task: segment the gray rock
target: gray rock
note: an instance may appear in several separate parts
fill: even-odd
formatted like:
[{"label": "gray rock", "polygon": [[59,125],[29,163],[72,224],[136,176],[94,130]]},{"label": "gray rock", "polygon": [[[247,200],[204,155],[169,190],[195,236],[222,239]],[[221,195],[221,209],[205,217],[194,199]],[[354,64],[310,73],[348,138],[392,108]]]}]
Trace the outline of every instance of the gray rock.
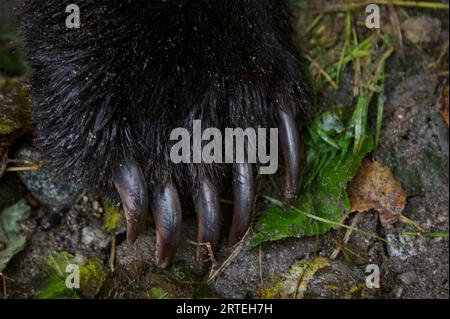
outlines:
[{"label": "gray rock", "polygon": [[90,246],[102,249],[106,249],[110,243],[110,236],[107,235],[102,229],[95,227],[92,226],[88,226],[84,228],[83,227],[81,236],[82,240],[82,243],[87,246]]},{"label": "gray rock", "polygon": [[437,42],[440,38],[442,30],[442,25],[439,19],[428,17],[430,16],[423,15],[416,17],[412,17],[408,19],[402,24],[402,28],[404,32],[405,37],[412,43],[417,45],[424,44],[428,44]]},{"label": "gray rock", "polygon": [[418,237],[411,236],[392,233],[388,233],[386,237],[387,243],[388,241],[387,247],[388,253],[390,257],[395,257],[400,259],[404,261],[413,256],[417,256],[424,249],[423,240],[422,238]]},{"label": "gray rock", "polygon": [[415,271],[410,271],[399,275],[398,278],[400,281],[406,285],[410,285],[416,283],[418,279],[418,277]]},{"label": "gray rock", "polygon": [[[80,195],[80,188],[66,179],[64,179],[55,172],[47,168],[42,168],[36,171],[20,172],[19,176],[23,183],[32,194],[34,196],[42,202],[52,207],[59,207],[71,205],[75,199]],[[42,162],[42,156],[36,149],[23,147],[16,153],[16,158],[27,160],[31,160],[38,163]]]}]

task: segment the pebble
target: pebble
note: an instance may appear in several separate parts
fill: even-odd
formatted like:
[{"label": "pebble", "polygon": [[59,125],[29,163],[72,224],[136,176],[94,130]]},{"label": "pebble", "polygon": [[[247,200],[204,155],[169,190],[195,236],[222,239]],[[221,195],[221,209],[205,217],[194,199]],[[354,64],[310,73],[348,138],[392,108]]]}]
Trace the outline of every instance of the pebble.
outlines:
[{"label": "pebble", "polygon": [[393,233],[389,233],[386,237],[388,243],[387,247],[389,256],[392,257],[396,257],[402,260],[402,261],[406,260],[411,257],[418,255],[422,248],[421,238],[417,238],[417,237],[398,234]]},{"label": "pebble", "polygon": [[87,246],[96,247],[96,248],[105,249],[109,246],[111,238],[105,232],[100,229],[96,227],[91,226],[87,226],[82,229],[82,233],[81,236],[83,244]]},{"label": "pebble", "polygon": [[[36,171],[19,172],[19,176],[22,182],[27,188],[33,196],[43,203],[51,207],[60,207],[71,206],[80,193],[80,188],[66,179],[62,179],[57,173],[47,168],[41,168]],[[31,160],[38,163],[42,162],[42,156],[36,149],[24,147],[17,152],[16,157],[17,158],[25,160]]]},{"label": "pebble", "polygon": [[418,278],[418,277],[415,271],[410,271],[399,275],[398,278],[403,284],[407,285],[411,285],[417,282]]}]

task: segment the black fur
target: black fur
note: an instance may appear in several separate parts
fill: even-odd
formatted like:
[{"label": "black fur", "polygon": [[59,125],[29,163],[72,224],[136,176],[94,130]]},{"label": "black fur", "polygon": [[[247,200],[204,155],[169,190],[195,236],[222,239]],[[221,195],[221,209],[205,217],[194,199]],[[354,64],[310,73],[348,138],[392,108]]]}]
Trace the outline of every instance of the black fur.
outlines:
[{"label": "black fur", "polygon": [[192,128],[192,120],[202,119],[205,127],[276,127],[275,118],[278,108],[289,108],[301,119],[308,110],[306,87],[299,69],[299,62],[291,45],[288,6],[285,0],[75,0],[81,9],[82,29],[69,29],[65,28],[66,6],[75,1],[47,0],[22,0],[21,15],[30,59],[34,72],[32,83],[34,91],[34,116],[38,126],[37,141],[46,154],[49,164],[99,195],[115,194],[111,177],[117,164],[132,157],[144,168],[148,185],[172,177],[182,193],[189,194],[194,190],[199,175],[207,175],[220,186],[228,171],[227,165],[173,165],[169,157],[170,152],[169,133],[176,127]]}]

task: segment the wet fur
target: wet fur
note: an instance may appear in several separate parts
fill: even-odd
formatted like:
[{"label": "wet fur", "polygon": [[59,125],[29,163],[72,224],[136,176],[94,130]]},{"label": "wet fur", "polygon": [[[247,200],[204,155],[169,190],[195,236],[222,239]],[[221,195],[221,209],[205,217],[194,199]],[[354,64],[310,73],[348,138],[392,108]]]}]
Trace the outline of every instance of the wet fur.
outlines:
[{"label": "wet fur", "polygon": [[63,174],[76,180],[96,194],[109,196],[116,193],[111,177],[119,164],[134,158],[143,170],[149,187],[165,179],[172,179],[182,193],[190,195],[198,184],[199,177],[206,175],[220,187],[230,170],[227,165],[173,165],[169,157],[171,145],[168,138],[172,129],[180,127],[191,129],[193,120],[201,119],[205,127],[216,127],[222,129],[229,127],[276,127],[275,118],[279,108],[291,110],[300,121],[308,111],[308,99],[297,56],[292,47],[287,3],[283,0],[120,0],[77,0],[81,10],[82,29],[67,29],[65,7],[74,1],[48,0],[23,0],[20,13],[29,54],[34,73],[32,78],[34,118],[38,126],[37,141],[47,157],[49,164]]}]

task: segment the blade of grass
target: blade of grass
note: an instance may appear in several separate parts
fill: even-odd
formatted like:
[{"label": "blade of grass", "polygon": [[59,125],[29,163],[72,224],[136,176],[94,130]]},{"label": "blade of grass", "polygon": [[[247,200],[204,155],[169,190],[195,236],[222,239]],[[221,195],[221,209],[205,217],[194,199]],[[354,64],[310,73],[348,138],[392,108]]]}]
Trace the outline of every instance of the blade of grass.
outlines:
[{"label": "blade of grass", "polygon": [[415,1],[411,1],[393,0],[394,1],[386,0],[371,0],[355,3],[344,3],[318,7],[319,6],[310,6],[309,9],[321,12],[334,12],[339,11],[358,10],[364,8],[370,4],[387,5],[390,3],[395,6],[404,7],[422,8],[431,9],[438,9],[449,10],[449,4],[436,2]]},{"label": "blade of grass", "polygon": [[380,77],[380,91],[378,94],[377,116],[376,134],[375,147],[375,153],[380,143],[380,142],[382,126],[383,122],[384,112],[384,108],[386,99],[385,92],[385,75],[384,70],[383,70]]},{"label": "blade of grass", "polygon": [[449,237],[449,233],[447,232],[430,232],[426,233],[414,232],[402,232],[399,234],[407,236],[428,237],[432,237],[437,238],[441,237],[444,238]]},{"label": "blade of grass", "polygon": [[339,88],[343,70],[344,70],[346,65],[345,60],[346,55],[347,57],[347,51],[350,45],[351,32],[352,28],[352,16],[350,12],[347,12],[346,17],[345,36],[345,40],[341,55],[337,69],[337,80],[336,78],[337,85]]},{"label": "blade of grass", "polygon": [[[324,218],[320,217],[304,212],[293,206],[290,206],[289,209],[290,211],[299,213],[313,220],[323,223],[352,230],[352,231],[362,233],[378,240],[388,243],[385,239],[380,237],[374,233],[369,231],[364,230],[354,227],[350,226]],[[286,208],[284,204],[280,201],[268,196],[263,196],[264,198],[273,204],[283,209],[285,209]]]}]

